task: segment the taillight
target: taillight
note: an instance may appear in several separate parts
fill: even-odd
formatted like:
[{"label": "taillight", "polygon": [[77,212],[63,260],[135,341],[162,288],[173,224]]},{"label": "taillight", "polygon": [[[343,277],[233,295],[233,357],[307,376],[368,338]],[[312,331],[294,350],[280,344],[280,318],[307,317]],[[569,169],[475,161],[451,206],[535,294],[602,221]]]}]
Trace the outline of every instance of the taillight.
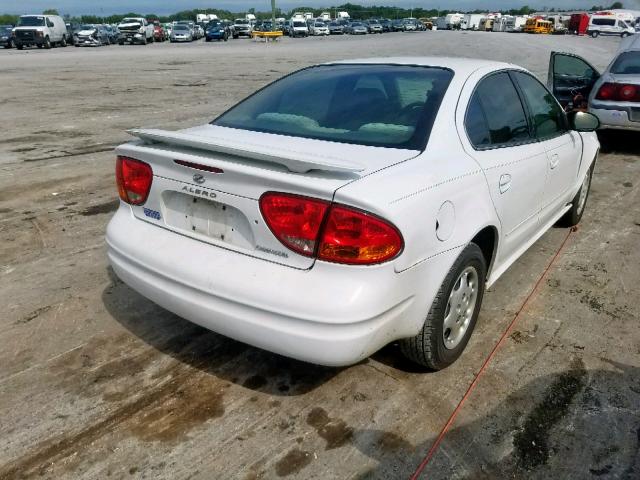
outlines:
[{"label": "taillight", "polygon": [[284,245],[298,253],[307,256],[314,256],[319,232],[326,211],[329,206],[328,202],[316,199],[293,195],[278,193],[266,193],[260,199],[260,208],[263,216],[272,232]]},{"label": "taillight", "polygon": [[134,205],[140,205],[145,203],[152,183],[153,175],[152,169],[147,163],[127,157],[122,156],[118,156],[116,164],[116,176],[119,194],[120,198],[127,203]]},{"label": "taillight", "polygon": [[608,101],[617,101],[640,102],[640,86],[632,84],[620,84],[608,82],[601,86],[596,95],[596,99]]},{"label": "taillight", "polygon": [[398,230],[388,222],[372,214],[345,206],[332,204],[326,201],[288,194],[270,192],[263,195],[260,200],[261,211],[269,227],[276,237],[287,247],[305,256],[317,256],[318,259],[337,263],[360,265],[380,263],[391,259],[398,255],[403,247],[403,239]]},{"label": "taillight", "polygon": [[318,251],[318,258],[323,260],[340,263],[355,264],[371,264],[384,262],[394,257],[402,250],[403,242],[401,235],[394,226],[382,219],[371,214],[343,206],[333,205],[330,211],[324,228]]}]

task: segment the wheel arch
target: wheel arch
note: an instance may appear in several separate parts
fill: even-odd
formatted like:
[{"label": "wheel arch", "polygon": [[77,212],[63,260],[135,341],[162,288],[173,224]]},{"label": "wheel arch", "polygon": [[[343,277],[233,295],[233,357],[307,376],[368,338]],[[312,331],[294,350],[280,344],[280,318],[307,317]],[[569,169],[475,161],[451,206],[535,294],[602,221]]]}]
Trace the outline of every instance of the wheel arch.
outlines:
[{"label": "wheel arch", "polygon": [[499,229],[494,225],[487,225],[478,230],[469,243],[475,243],[482,251],[486,264],[487,269],[486,276],[487,280],[489,277],[495,260],[499,242]]}]

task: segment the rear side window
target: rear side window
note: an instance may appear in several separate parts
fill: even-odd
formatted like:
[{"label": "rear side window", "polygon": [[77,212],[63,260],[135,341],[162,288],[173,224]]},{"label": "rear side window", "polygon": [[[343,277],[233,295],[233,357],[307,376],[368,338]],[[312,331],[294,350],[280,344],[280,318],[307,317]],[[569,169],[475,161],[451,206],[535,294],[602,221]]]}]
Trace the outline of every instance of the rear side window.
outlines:
[{"label": "rear side window", "polygon": [[565,115],[562,109],[551,93],[536,79],[530,75],[522,72],[514,72],[512,73],[520,87],[528,107],[531,120],[535,130],[536,138],[541,139],[546,139],[561,135],[567,131],[566,124]]},{"label": "rear side window", "polygon": [[615,26],[617,20],[613,19],[593,19],[592,21],[592,25],[605,26]]},{"label": "rear side window", "polygon": [[477,148],[497,147],[521,144],[531,140],[528,124],[522,104],[514,85],[506,71],[486,77],[478,84],[470,102],[465,119],[465,127],[471,143]]}]

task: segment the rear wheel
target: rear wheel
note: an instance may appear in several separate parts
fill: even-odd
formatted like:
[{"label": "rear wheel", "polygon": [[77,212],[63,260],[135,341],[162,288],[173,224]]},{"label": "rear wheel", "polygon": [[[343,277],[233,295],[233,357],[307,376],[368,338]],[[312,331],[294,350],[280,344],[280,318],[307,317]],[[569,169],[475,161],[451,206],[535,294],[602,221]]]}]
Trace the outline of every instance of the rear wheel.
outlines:
[{"label": "rear wheel", "polygon": [[599,32],[597,31],[595,31],[591,33],[591,37],[593,38],[597,38],[599,36]]},{"label": "rear wheel", "polygon": [[621,35],[622,38],[625,38],[629,36],[630,35],[629,32],[623,32]]},{"label": "rear wheel", "polygon": [[571,208],[561,219],[558,223],[561,226],[568,227],[572,227],[578,224],[580,221],[584,212],[591,184],[592,175],[594,166],[592,165],[586,173],[580,188],[573,199]]},{"label": "rear wheel", "polygon": [[449,271],[438,291],[421,330],[415,337],[401,340],[400,345],[402,353],[411,360],[434,370],[440,370],[453,363],[463,352],[474,329],[484,294],[486,271],[486,261],[480,248],[471,242],[462,252]]},{"label": "rear wheel", "polygon": [[66,36],[63,36],[61,43],[60,42],[61,47],[66,47],[67,45],[67,41]]}]

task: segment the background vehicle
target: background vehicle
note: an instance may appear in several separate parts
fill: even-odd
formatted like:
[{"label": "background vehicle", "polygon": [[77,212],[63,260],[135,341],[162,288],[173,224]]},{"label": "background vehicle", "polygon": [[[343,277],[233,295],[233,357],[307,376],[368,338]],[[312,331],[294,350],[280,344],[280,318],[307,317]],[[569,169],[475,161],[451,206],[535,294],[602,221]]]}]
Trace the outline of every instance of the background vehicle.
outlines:
[{"label": "background vehicle", "polygon": [[383,33],[383,29],[382,25],[378,22],[378,20],[373,19],[366,22],[367,30],[368,28],[368,33]]},{"label": "background vehicle", "polygon": [[6,49],[13,48],[14,43],[13,38],[13,25],[0,25],[0,46]]},{"label": "background vehicle", "polygon": [[351,22],[345,29],[345,33],[347,33],[351,35],[364,35],[368,34],[368,30],[364,23],[360,22]]},{"label": "background vehicle", "polygon": [[569,28],[568,26],[569,33],[577,35],[582,35],[586,34],[590,21],[590,16],[585,13],[575,13],[577,14],[572,14],[569,23]]},{"label": "background vehicle", "polygon": [[340,35],[344,34],[344,27],[343,25],[339,23],[334,21],[335,22],[330,22],[328,26],[329,33],[332,35]]},{"label": "background vehicle", "polygon": [[86,25],[81,25],[75,37],[74,45],[77,47],[84,46],[102,46],[111,44],[109,33],[103,25],[96,25],[84,24]]},{"label": "background vehicle", "polygon": [[110,44],[116,44],[118,41],[119,36],[119,32],[115,26],[109,25],[103,25],[108,34]]},{"label": "background vehicle", "polygon": [[242,36],[251,38],[251,33],[253,29],[249,19],[245,19],[239,18],[234,21],[233,30],[232,34],[234,39],[236,39]]},{"label": "background vehicle", "polygon": [[20,51],[26,46],[37,46],[39,49],[43,47],[48,49],[55,45],[67,46],[67,42],[68,34],[64,20],[60,16],[54,15],[24,15],[19,18],[18,25],[13,29],[14,37],[13,42]]},{"label": "background vehicle", "polygon": [[119,34],[118,42],[120,46],[126,43],[132,44],[137,43],[145,45],[154,41],[154,26],[148,22],[145,18],[139,17],[127,17],[120,22],[117,27]]},{"label": "background vehicle", "polygon": [[405,26],[404,21],[400,19],[395,19],[397,20],[392,20],[391,29],[395,32],[405,31]]},{"label": "background vehicle", "polygon": [[311,31],[310,31],[312,35],[317,36],[326,36],[330,34],[329,29],[325,23],[320,21],[316,21],[312,23]]},{"label": "background vehicle", "polygon": [[302,20],[295,19],[291,21],[290,34],[291,37],[309,37],[309,30],[306,21]]},{"label": "background vehicle", "polygon": [[595,38],[601,35],[612,35],[624,37],[635,34],[635,28],[629,24],[624,20],[617,18],[613,15],[593,15],[590,19],[586,34]]},{"label": "background vehicle", "polygon": [[460,22],[460,29],[465,30],[478,30],[481,22],[484,17],[485,19],[485,14],[465,14],[462,18]]},{"label": "background vehicle", "polygon": [[574,54],[553,52],[551,59],[548,82],[554,94],[563,105],[568,105],[570,109],[586,109],[599,118],[602,129],[640,131],[640,37],[634,36],[620,51],[602,74],[584,59]]},{"label": "background vehicle", "polygon": [[526,21],[524,29],[524,33],[537,34],[551,34],[553,31],[553,23],[550,21],[537,18],[531,18]]},{"label": "background vehicle", "polygon": [[176,24],[173,28],[170,39],[170,43],[181,42],[190,42],[194,41],[193,32],[191,28],[187,25],[183,24]]},{"label": "background vehicle", "polygon": [[[436,57],[336,63],[303,69],[265,87],[208,124],[179,131],[139,130],[131,132],[140,140],[117,147],[117,179],[122,202],[107,228],[108,257],[116,274],[133,289],[182,317],[227,336],[284,355],[324,365],[354,364],[396,339],[407,358],[433,369],[444,369],[462,354],[475,326],[485,287],[493,284],[531,245],[560,220],[568,226],[578,224],[585,208],[593,167],[599,146],[595,132],[597,118],[582,111],[567,117],[551,93],[529,72],[511,64],[476,60]],[[273,165],[265,182],[265,163]]]},{"label": "background vehicle", "polygon": [[510,16],[507,20],[505,27],[505,32],[517,33],[522,32],[526,24],[527,17],[523,16]]},{"label": "background vehicle", "polygon": [[231,34],[229,27],[220,22],[211,21],[207,26],[207,29],[205,33],[205,41],[209,42],[213,40],[218,40],[227,41]]},{"label": "background vehicle", "polygon": [[152,24],[153,24],[154,32],[154,42],[163,42],[168,39],[168,34],[160,23],[159,21],[153,21]]}]

